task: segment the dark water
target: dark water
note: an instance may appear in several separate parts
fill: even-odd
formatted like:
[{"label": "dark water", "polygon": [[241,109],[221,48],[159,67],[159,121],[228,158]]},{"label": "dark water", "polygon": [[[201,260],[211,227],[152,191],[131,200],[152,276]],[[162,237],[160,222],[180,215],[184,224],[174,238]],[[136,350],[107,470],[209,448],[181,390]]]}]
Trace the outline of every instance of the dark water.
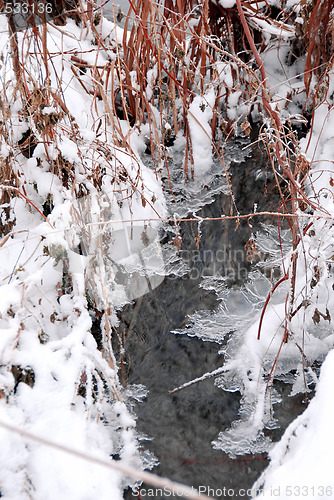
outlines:
[{"label": "dark water", "polygon": [[[251,235],[247,222],[243,222],[237,230],[234,222],[209,222],[202,223],[200,241],[196,243],[198,223],[182,224],[180,231],[182,242],[180,254],[192,270],[183,277],[167,276],[159,287],[119,311],[120,324],[118,330],[125,337],[126,366],[121,375],[124,384],[144,384],[149,391],[146,400],[135,407],[138,431],[153,439],[144,445],[159,459],[159,466],[152,471],[159,475],[196,487],[211,487],[210,495],[219,497],[248,498],[244,491],[250,488],[268,462],[266,456],[255,456],[249,455],[233,460],[222,452],[212,448],[211,441],[217,438],[219,432],[229,427],[238,417],[240,394],[224,392],[216,387],[212,378],[169,396],[170,390],[188,381],[223,365],[223,356],[217,354],[219,346],[211,342],[204,342],[194,337],[173,334],[172,330],[186,328],[189,314],[205,309],[214,311],[218,304],[217,293],[200,288],[202,274],[216,273],[225,276],[230,273],[228,284],[236,290],[246,278],[251,265],[245,257],[245,245]],[[232,163],[230,168],[232,182],[240,213],[252,212],[255,202],[259,210],[276,209],[278,197],[273,180],[265,159],[258,148],[254,148],[250,157],[244,162]],[[276,414],[283,428],[304,409],[301,398],[285,398]],[[197,213],[202,217],[213,217],[229,212],[231,202],[228,196],[220,193]],[[162,236],[162,244],[169,245],[176,234],[167,225]],[[215,259],[218,249],[225,251],[226,259]],[[278,440],[283,430],[276,430],[272,437]],[[155,494],[154,498],[167,498],[171,495]],[[254,220],[252,229],[256,233],[259,227]],[[127,491],[124,498],[133,498],[132,492]],[[267,218],[266,223],[276,222]],[[195,251],[197,259],[191,259]]]},{"label": "dark water", "polygon": [[[109,0],[107,1],[99,0],[99,4],[103,6],[103,16],[107,19],[113,22],[116,22],[117,25],[124,28],[125,24],[125,17],[128,13],[130,6],[129,0]],[[133,14],[130,16],[133,17]]]}]

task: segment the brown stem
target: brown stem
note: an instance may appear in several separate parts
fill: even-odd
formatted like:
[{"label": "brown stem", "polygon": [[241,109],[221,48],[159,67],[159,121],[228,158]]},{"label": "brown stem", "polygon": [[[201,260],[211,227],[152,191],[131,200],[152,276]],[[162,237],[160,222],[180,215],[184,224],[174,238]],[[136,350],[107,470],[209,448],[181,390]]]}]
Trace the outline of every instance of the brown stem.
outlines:
[{"label": "brown stem", "polygon": [[21,88],[22,84],[21,67],[20,69],[19,55],[17,34],[14,19],[14,5],[13,0],[8,0],[7,4],[8,8],[7,18],[8,22],[10,39],[10,45],[12,54],[13,66],[14,71],[17,82],[17,88]]},{"label": "brown stem", "polygon": [[241,0],[236,0],[236,3],[241,22],[247,38],[249,45],[261,72],[262,82],[261,90],[263,107],[267,114],[272,120],[276,134],[276,145],[275,150],[278,162],[284,173],[287,176],[290,183],[290,192],[293,185],[294,190],[298,193],[307,204],[314,209],[319,209],[319,207],[315,205],[309,200],[294,178],[290,167],[287,167],[281,155],[280,149],[281,121],[278,112],[270,106],[269,95],[267,88],[267,79],[262,59],[257,49],[253,38],[250,32],[241,4]]},{"label": "brown stem", "polygon": [[287,272],[274,286],[270,291],[267,297],[264,305],[261,312],[260,322],[259,323],[258,334],[257,339],[260,340],[261,329],[264,316],[266,310],[270,300],[274,292],[282,282],[286,281],[289,277],[289,272]]},{"label": "brown stem", "polygon": [[[245,17],[241,4],[241,0],[236,0],[236,4],[244,31],[253,54],[261,72],[262,82],[261,90],[263,107],[271,121],[275,131],[275,151],[278,162],[289,181],[289,186],[292,202],[292,213],[295,214],[297,210],[297,205],[296,201],[298,193],[307,204],[313,208],[317,208],[307,198],[303,191],[297,183],[293,175],[291,168],[283,159],[281,153],[281,121],[278,112],[270,105],[269,98],[269,93],[267,89],[267,79],[264,66],[263,61],[257,49]],[[296,276],[298,255],[297,248],[299,239],[298,236],[298,220],[294,218],[292,219],[288,218],[292,234],[293,250],[291,261],[291,283],[289,295],[289,307],[286,321],[290,322],[294,306]],[[272,291],[268,297],[263,311],[261,316],[258,335],[259,340],[264,311],[271,296]],[[284,334],[283,342],[287,342],[288,338],[288,332],[287,328]],[[281,281],[286,279],[286,274]]]}]

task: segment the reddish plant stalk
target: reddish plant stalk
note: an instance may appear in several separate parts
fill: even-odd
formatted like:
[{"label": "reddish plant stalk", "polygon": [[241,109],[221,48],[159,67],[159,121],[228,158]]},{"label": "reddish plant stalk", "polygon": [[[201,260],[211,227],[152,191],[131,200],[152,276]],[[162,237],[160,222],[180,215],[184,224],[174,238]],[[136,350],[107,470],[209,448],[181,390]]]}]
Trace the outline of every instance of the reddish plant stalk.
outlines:
[{"label": "reddish plant stalk", "polygon": [[[269,102],[269,93],[267,87],[267,79],[264,66],[263,61],[257,49],[245,17],[240,0],[236,0],[237,8],[244,31],[252,52],[259,67],[262,79],[262,83],[261,90],[263,107],[271,121],[275,131],[275,149],[277,160],[282,170],[289,180],[289,186],[291,197],[292,209],[292,213],[296,213],[298,207],[296,202],[297,192],[309,207],[318,208],[312,204],[296,181],[291,170],[290,166],[286,164],[281,154],[281,121],[278,113]],[[292,233],[293,249],[291,260],[291,284],[289,296],[289,305],[287,317],[287,321],[290,322],[292,316],[295,293],[295,286],[297,266],[298,256],[297,248],[299,239],[298,234],[299,228],[297,219],[289,219],[290,228]],[[262,312],[258,335],[259,340],[260,334],[264,311]],[[283,342],[287,342],[288,338],[287,328],[284,334]],[[272,292],[268,296],[264,309],[265,310]],[[287,279],[287,273],[279,283]]]}]

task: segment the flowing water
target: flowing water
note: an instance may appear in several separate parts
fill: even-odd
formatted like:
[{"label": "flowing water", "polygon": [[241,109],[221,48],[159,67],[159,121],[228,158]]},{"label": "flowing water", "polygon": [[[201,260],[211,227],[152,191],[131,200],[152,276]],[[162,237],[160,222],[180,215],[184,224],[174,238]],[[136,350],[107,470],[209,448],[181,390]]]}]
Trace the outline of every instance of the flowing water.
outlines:
[{"label": "flowing water", "polygon": [[[268,463],[266,455],[245,455],[233,460],[221,451],[213,449],[211,442],[216,439],[219,432],[229,427],[238,417],[240,392],[224,392],[215,385],[212,378],[170,395],[169,390],[224,365],[224,356],[217,354],[222,343],[240,327],[238,323],[231,325],[229,333],[224,341],[219,341],[219,330],[227,326],[218,323],[216,311],[221,303],[220,287],[232,301],[235,313],[240,306],[240,317],[244,316],[240,289],[250,278],[259,258],[255,256],[253,263],[248,260],[245,246],[251,235],[247,221],[242,222],[236,231],[236,221],[221,221],[174,223],[166,224],[161,235],[161,244],[164,251],[167,275],[159,287],[123,308],[118,314],[120,321],[118,333],[124,339],[125,355],[121,376],[123,383],[144,385],[148,391],[147,397],[134,408],[139,433],[150,439],[143,442],[143,449],[152,451],[160,464],[152,470],[157,474],[195,487],[210,488],[209,495],[219,497],[248,498],[246,492]],[[257,145],[244,150],[246,142],[237,140],[225,152],[239,213],[253,212],[255,204],[258,211],[276,209],[278,198],[273,179],[265,158]],[[177,217],[216,217],[229,213],[231,204],[222,167],[218,162],[205,180],[190,181],[186,186],[182,179],[182,169],[176,167],[172,172],[173,197],[166,182],[166,195],[171,215],[177,213]],[[282,427],[271,432],[273,439],[278,439],[287,424],[304,409],[302,397],[287,398],[288,389],[282,385],[283,403],[277,406],[275,415]],[[259,235],[276,223],[275,219],[268,217],[252,221],[254,234]],[[257,282],[269,273],[273,276],[279,272],[276,267],[262,265]],[[168,498],[170,493],[154,493],[154,498]],[[125,498],[134,498],[133,492],[127,490]],[[178,153],[174,153],[176,164],[180,164]],[[261,253],[261,259],[266,261],[266,254]],[[212,286],[202,286],[209,280]],[[142,497],[152,492],[143,491]],[[149,155],[144,161],[149,162]]]},{"label": "flowing water", "polygon": [[[266,454],[259,455],[245,454],[233,459],[211,445],[219,433],[239,419],[240,393],[222,391],[211,378],[170,395],[169,390],[224,365],[224,356],[218,353],[231,335],[255,318],[269,290],[269,280],[277,279],[280,271],[270,258],[272,247],[277,245],[276,220],[268,216],[241,222],[237,230],[235,221],[221,221],[178,223],[178,217],[217,217],[230,213],[231,201],[222,166],[218,161],[205,180],[198,179],[184,184],[182,169],[182,152],[174,151],[171,172],[172,195],[167,172],[164,178],[170,217],[175,215],[175,222],[165,224],[160,238],[165,261],[166,277],[160,285],[149,293],[137,299],[118,312],[119,319],[118,334],[123,340],[124,354],[116,341],[114,348],[121,366],[121,381],[135,392],[142,393],[142,385],[148,392],[146,398],[134,405],[138,431],[143,437],[143,452],[152,452],[159,463],[153,470],[158,475],[193,486],[216,498],[249,498],[248,491],[268,463]],[[276,211],[279,203],[278,193],[267,160],[257,145],[244,148],[257,139],[256,134],[247,141],[238,139],[225,147],[225,160],[229,168],[235,201],[240,213],[267,210]],[[275,415],[280,427],[267,432],[274,441],[278,439],[288,424],[306,408],[302,396],[288,397],[290,388],[285,384],[277,382],[283,403],[275,405]],[[113,21],[118,12],[128,13],[129,0],[117,0],[113,11],[111,1],[104,3],[104,16]],[[268,242],[259,254],[253,251],[253,261],[249,258],[252,247],[248,244],[252,230],[260,242],[260,238]],[[155,491],[144,484],[141,497],[169,498],[172,493]],[[125,491],[125,499],[138,498],[132,491]],[[148,153],[142,160],[148,165],[153,161]],[[231,317],[218,311],[223,308],[231,312]],[[119,15],[118,24],[124,27],[124,19]]]}]

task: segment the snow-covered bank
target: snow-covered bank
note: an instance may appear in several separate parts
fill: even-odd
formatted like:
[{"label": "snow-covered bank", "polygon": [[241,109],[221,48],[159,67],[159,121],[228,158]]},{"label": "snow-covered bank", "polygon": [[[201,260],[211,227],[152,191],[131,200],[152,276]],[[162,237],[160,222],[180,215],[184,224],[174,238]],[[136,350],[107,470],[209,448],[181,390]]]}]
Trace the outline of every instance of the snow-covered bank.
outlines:
[{"label": "snow-covered bank", "polygon": [[334,482],[331,458],[333,450],[334,435],[332,422],[333,418],[334,406],[332,394],[332,389],[334,377],[334,354],[333,349],[327,356],[322,366],[320,378],[317,385],[316,394],[303,414],[290,425],[279,442],[270,453],[271,462],[269,466],[253,487],[254,498],[261,498],[270,499],[274,497],[281,498],[295,498],[299,497],[316,499],[325,498],[332,498],[334,494]]},{"label": "snow-covered bank", "polygon": [[[2,193],[10,184],[15,190],[2,214],[1,274],[0,301],[0,421],[8,422],[38,435],[105,459],[110,457],[137,468],[150,467],[155,461],[149,454],[140,456],[134,418],[126,404],[131,392],[125,396],[118,380],[118,370],[111,346],[112,329],[117,322],[114,308],[142,294],[142,284],[152,277],[150,286],[155,286],[163,277],[156,249],[156,223],[135,223],[135,228],[121,220],[156,218],[165,214],[164,198],[156,175],[140,161],[136,146],[141,143],[134,131],[124,129],[128,142],[115,129],[106,100],[98,99],[97,67],[107,69],[114,56],[116,29],[112,23],[105,22],[110,51],[96,46],[92,32],[70,20],[63,26],[48,25],[45,43],[52,63],[47,68],[40,58],[42,39],[31,30],[16,33],[26,80],[18,86],[12,62],[7,20],[0,15],[1,77],[1,98],[3,119],[1,129]],[[122,499],[124,487],[136,483],[110,471],[0,429],[0,497],[6,499]],[[124,277],[116,278],[118,267],[137,274],[136,282],[127,283]],[[93,338],[92,323],[99,324],[99,335]],[[153,282],[155,271],[159,281]]]},{"label": "snow-covered bank", "polygon": [[[332,100],[330,96],[328,100],[319,105],[314,113],[312,130],[301,142],[301,150],[313,166],[310,174],[311,182],[308,187],[310,195],[319,202],[323,210],[318,217],[312,218],[312,229],[302,243],[302,255],[299,271],[299,289],[300,301],[304,300],[307,309],[303,313],[298,330],[302,333],[303,351],[306,356],[305,362],[309,366],[300,367],[299,382],[297,377],[293,391],[306,389],[303,372],[310,372],[310,360],[321,345],[318,359],[322,360],[327,350],[330,350],[321,368],[320,378],[316,386],[316,394],[303,414],[294,421],[285,432],[281,440],[270,452],[271,461],[268,468],[254,485],[254,498],[290,497],[321,498],[334,496],[334,484],[331,463],[331,456],[334,445],[334,438],[332,421],[333,407],[332,389],[334,376],[333,329],[331,322],[334,308],[333,287],[333,244],[334,240],[333,227],[334,208],[333,201],[333,143],[334,117]],[[334,81],[334,73],[329,71],[328,94],[332,96]]]}]

